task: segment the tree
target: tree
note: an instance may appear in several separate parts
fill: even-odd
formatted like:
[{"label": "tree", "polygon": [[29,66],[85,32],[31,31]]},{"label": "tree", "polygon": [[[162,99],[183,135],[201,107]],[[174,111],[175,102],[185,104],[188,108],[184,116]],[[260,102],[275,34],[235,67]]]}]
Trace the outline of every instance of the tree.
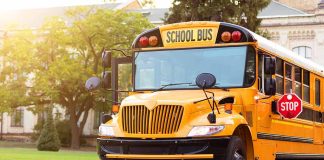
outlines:
[{"label": "tree", "polygon": [[37,149],[40,151],[59,151],[60,147],[60,140],[58,134],[58,133],[54,124],[52,113],[52,108],[48,108],[47,111],[47,118],[44,125],[37,143]]},{"label": "tree", "polygon": [[[84,84],[87,79],[92,76],[101,76],[102,69],[100,64],[101,54],[104,49],[129,49],[135,37],[146,29],[151,28],[152,24],[141,14],[137,13],[129,13],[122,11],[105,10],[96,8],[84,7],[79,7],[68,10],[65,17],[52,17],[47,19],[39,30],[11,30],[0,49],[0,57],[2,57],[0,84],[0,111],[4,112],[16,107],[34,105],[34,110],[39,111],[43,110],[42,106],[51,105],[59,105],[65,108],[72,133],[71,148],[76,149],[80,148],[80,139],[90,110],[98,108],[108,108],[108,103],[103,107],[102,99],[111,98],[107,92],[100,92],[97,94],[92,94],[85,90]],[[115,56],[121,56],[116,51]]]},{"label": "tree", "polygon": [[39,33],[40,38],[35,45],[36,51],[36,55],[33,60],[35,77],[32,93],[36,95],[42,95],[40,99],[49,101],[52,103],[58,104],[65,108],[68,115],[72,133],[71,148],[76,149],[80,148],[80,140],[90,109],[94,109],[99,104],[98,100],[103,98],[85,91],[84,85],[85,81],[91,76],[95,75],[100,76],[102,71],[100,63],[101,55],[104,49],[119,48],[129,48],[133,40],[140,33],[145,29],[153,26],[140,14],[90,8],[86,7],[78,7],[67,12],[68,19],[74,22],[70,25],[66,24],[63,18],[55,17],[48,20],[42,27]]},{"label": "tree", "polygon": [[[34,37],[30,30],[20,31],[16,30],[15,27],[9,27],[5,33],[2,46],[0,49],[0,55],[1,59],[0,62],[0,75],[0,112],[10,112],[12,109],[27,103],[28,100],[26,94],[28,90],[29,79],[29,74],[32,69],[32,67],[28,60],[33,56],[33,47],[31,39]],[[16,47],[18,43],[20,47]],[[28,54],[23,54],[27,52]]]},{"label": "tree", "polygon": [[170,8],[170,13],[166,14],[164,22],[168,24],[171,23],[191,21],[222,21],[237,24],[246,27],[252,31],[256,31],[261,22],[262,21],[256,18],[260,10],[267,6],[270,2],[270,0],[195,0],[191,1],[183,0],[173,0],[173,7]]}]

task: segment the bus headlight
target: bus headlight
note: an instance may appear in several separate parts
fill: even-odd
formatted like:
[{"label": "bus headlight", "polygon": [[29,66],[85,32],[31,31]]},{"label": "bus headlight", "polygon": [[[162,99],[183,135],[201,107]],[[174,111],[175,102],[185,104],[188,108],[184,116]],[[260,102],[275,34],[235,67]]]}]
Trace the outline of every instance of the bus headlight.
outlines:
[{"label": "bus headlight", "polygon": [[194,127],[193,127],[188,135],[188,137],[201,136],[206,136],[210,135],[215,134],[221,131],[226,127],[222,126],[196,126]]},{"label": "bus headlight", "polygon": [[112,128],[112,126],[100,125],[99,130],[99,136],[114,136],[113,126]]}]

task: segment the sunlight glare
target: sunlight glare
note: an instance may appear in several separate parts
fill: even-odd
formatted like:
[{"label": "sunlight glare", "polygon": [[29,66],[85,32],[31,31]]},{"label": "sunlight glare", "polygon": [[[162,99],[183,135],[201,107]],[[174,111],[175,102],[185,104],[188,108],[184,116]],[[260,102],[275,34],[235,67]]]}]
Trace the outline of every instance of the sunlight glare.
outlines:
[{"label": "sunlight glare", "polygon": [[65,6],[84,5],[97,4],[101,4],[111,2],[108,0],[0,0],[0,12],[3,11],[14,10],[25,9],[44,8],[52,7]]}]

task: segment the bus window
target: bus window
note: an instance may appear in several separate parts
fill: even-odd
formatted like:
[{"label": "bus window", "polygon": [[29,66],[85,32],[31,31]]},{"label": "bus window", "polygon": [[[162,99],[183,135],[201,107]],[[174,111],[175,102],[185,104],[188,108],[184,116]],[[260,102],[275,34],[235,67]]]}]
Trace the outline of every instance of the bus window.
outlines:
[{"label": "bus window", "polygon": [[256,62],[256,58],[255,49],[252,47],[248,47],[247,50],[246,62],[245,71],[244,85],[247,86],[248,86],[254,82],[256,77],[255,78],[256,74],[256,70],[255,72],[256,65],[255,60]]},{"label": "bus window", "polygon": [[295,65],[295,70],[294,68],[295,74],[295,93],[300,97],[302,97],[302,88],[301,90],[302,84],[302,77],[301,68],[296,66]]},{"label": "bus window", "polygon": [[278,58],[277,57],[276,64],[276,89],[277,93],[282,94],[283,94],[284,85],[283,80],[283,60]]},{"label": "bus window", "polygon": [[321,80],[317,79],[315,81],[315,104],[318,106],[320,106],[320,81]]},{"label": "bus window", "polygon": [[307,102],[310,102],[310,90],[309,83],[310,75],[309,71],[305,70],[303,70],[303,100]]},{"label": "bus window", "polygon": [[258,83],[259,91],[263,93],[263,59],[264,55],[262,54],[258,54],[258,79],[259,85]]},{"label": "bus window", "polygon": [[286,63],[285,66],[285,93],[290,93],[292,89],[292,66]]}]

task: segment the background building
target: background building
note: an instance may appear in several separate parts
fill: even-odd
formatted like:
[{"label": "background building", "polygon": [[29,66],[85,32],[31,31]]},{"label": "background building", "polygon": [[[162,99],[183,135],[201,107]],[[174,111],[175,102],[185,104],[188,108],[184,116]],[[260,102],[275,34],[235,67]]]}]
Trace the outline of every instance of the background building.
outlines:
[{"label": "background building", "polygon": [[[324,0],[321,1],[317,0],[277,0],[279,1],[274,1],[266,8],[260,13],[259,18],[263,19],[261,25],[261,29],[269,31],[271,40],[293,51],[301,56],[320,64],[324,66]],[[299,7],[297,9],[291,7]]]}]

